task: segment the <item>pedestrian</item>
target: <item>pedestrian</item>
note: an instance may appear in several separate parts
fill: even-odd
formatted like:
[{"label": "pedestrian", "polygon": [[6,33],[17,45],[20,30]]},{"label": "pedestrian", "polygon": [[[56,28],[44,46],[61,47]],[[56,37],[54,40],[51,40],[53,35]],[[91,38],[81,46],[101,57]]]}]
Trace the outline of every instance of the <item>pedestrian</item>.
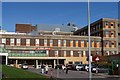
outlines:
[{"label": "pedestrian", "polygon": [[48,69],[49,69],[48,65],[46,65],[45,68],[46,75],[48,73]]},{"label": "pedestrian", "polygon": [[65,65],[62,65],[62,71],[64,74],[65,66]]},{"label": "pedestrian", "polygon": [[50,73],[50,75],[53,76],[53,70],[51,68]]},{"label": "pedestrian", "polygon": [[66,74],[68,74],[68,67],[66,67]]},{"label": "pedestrian", "polygon": [[43,63],[41,67],[42,73],[43,75],[44,73],[44,67]]}]

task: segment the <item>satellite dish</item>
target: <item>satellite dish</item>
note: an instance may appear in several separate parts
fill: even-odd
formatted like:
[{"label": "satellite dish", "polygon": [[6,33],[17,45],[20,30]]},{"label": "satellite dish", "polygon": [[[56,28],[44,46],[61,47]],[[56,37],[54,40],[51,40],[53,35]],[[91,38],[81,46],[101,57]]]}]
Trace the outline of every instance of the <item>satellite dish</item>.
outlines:
[{"label": "satellite dish", "polygon": [[53,30],[52,35],[56,35],[56,31],[54,31]]}]

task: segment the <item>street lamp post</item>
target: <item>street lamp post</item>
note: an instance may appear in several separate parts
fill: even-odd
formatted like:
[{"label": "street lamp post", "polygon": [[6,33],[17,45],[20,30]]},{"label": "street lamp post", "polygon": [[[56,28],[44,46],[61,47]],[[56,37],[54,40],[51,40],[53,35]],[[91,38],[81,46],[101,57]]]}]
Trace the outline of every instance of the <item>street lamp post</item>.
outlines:
[{"label": "street lamp post", "polygon": [[59,77],[59,57],[58,56],[59,56],[57,51],[57,77],[58,79]]},{"label": "street lamp post", "polygon": [[91,75],[92,77],[91,72],[91,44],[90,40],[91,42],[90,37],[90,0],[88,0],[88,52],[89,52],[88,56],[89,60],[88,59],[89,65],[89,80],[91,80]]}]

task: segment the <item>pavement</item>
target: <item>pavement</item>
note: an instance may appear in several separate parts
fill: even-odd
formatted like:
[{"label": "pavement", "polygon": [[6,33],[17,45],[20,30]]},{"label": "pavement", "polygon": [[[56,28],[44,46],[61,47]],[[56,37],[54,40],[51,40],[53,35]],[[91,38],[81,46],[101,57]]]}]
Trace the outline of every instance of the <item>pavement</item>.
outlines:
[{"label": "pavement", "polygon": [[[52,73],[50,69],[48,72],[48,74],[43,74],[41,73],[41,69],[36,69],[32,68],[27,70],[29,70],[29,71],[37,73],[43,75],[50,77],[52,76],[53,77],[65,80],[70,79],[68,80],[75,78],[76,79],[80,79],[80,78],[84,79],[88,79],[89,77],[89,73],[85,71],[77,71],[69,70],[67,75],[63,70],[60,70],[52,69]],[[99,73],[95,74],[97,73],[92,73],[92,78],[98,78],[96,79],[101,78],[118,78],[120,80],[120,76],[116,75],[110,75],[103,73]]]}]

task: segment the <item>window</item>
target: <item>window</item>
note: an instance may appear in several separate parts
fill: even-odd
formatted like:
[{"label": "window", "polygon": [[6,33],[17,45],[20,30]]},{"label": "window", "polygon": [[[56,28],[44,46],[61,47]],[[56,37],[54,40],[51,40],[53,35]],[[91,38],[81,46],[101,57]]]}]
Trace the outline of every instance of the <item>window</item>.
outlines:
[{"label": "window", "polygon": [[111,26],[114,26],[114,24],[111,24]]},{"label": "window", "polygon": [[120,36],[120,33],[117,34]]},{"label": "window", "polygon": [[108,22],[106,20],[105,25],[106,26],[108,26]]},{"label": "window", "polygon": [[81,41],[81,43],[84,43],[84,41]]},{"label": "window", "polygon": [[112,51],[112,54],[115,54],[115,51]]},{"label": "window", "polygon": [[86,54],[84,50],[83,52],[83,56],[86,56]]},{"label": "window", "polygon": [[50,46],[54,45],[53,44],[53,40],[50,40]]},{"label": "window", "polygon": [[2,43],[6,44],[6,39],[4,38],[2,38]]},{"label": "window", "polygon": [[82,64],[82,61],[77,61],[75,62],[73,63],[75,64]]},{"label": "window", "polygon": [[93,27],[93,31],[95,31],[95,27]]},{"label": "window", "polygon": [[111,35],[114,35],[114,32],[111,32]]},{"label": "window", "polygon": [[53,42],[53,40],[50,40],[50,44],[54,43]]},{"label": "window", "polygon": [[45,38],[44,43],[45,44],[47,44],[47,40]]},{"label": "window", "polygon": [[81,41],[81,47],[84,47],[84,41]]},{"label": "window", "polygon": [[109,41],[106,41],[106,45],[109,45]]},{"label": "window", "polygon": [[12,39],[14,38],[10,39],[10,45],[14,45],[14,39]]},{"label": "window", "polygon": [[118,24],[118,27],[120,27],[120,24]]},{"label": "window", "polygon": [[35,42],[36,46],[39,46],[39,39],[35,39]]},{"label": "window", "polygon": [[73,56],[73,51],[70,51],[71,56]]},{"label": "window", "polygon": [[111,44],[114,45],[114,41],[113,40]]},{"label": "window", "polygon": [[120,47],[120,42],[118,44]]},{"label": "window", "polygon": [[46,52],[46,50],[40,50],[40,53],[45,54]]},{"label": "window", "polygon": [[58,45],[60,48],[61,42],[61,40],[58,40]]},{"label": "window", "polygon": [[110,34],[109,33],[109,31],[106,31],[106,35]]},{"label": "window", "polygon": [[99,55],[99,52],[97,50],[96,55]]},{"label": "window", "polygon": [[106,51],[106,54],[109,55],[109,51]]},{"label": "window", "polygon": [[17,39],[17,43],[20,43],[20,39]]},{"label": "window", "polygon": [[100,23],[99,25],[98,23],[98,29],[102,28],[101,27]]},{"label": "window", "polygon": [[78,47],[78,40],[76,40],[76,47]]},{"label": "window", "polygon": [[64,51],[64,54],[66,54],[66,51]]},{"label": "window", "polygon": [[63,44],[65,48],[66,45],[66,40],[63,40]]},{"label": "window", "polygon": [[30,46],[30,39],[26,39],[26,46]]},{"label": "window", "polygon": [[58,40],[58,44],[61,44],[61,42],[62,41]]},{"label": "window", "polygon": [[13,43],[14,43],[14,39],[10,39],[10,42]]},{"label": "window", "polygon": [[71,62],[70,60],[69,64],[73,64],[72,60]]},{"label": "window", "polygon": [[56,49],[54,52],[55,56],[58,56],[58,51]]},{"label": "window", "polygon": [[73,47],[73,40],[70,40],[70,47]]},{"label": "window", "polygon": [[47,46],[47,39],[45,39],[44,42],[44,46]]}]

